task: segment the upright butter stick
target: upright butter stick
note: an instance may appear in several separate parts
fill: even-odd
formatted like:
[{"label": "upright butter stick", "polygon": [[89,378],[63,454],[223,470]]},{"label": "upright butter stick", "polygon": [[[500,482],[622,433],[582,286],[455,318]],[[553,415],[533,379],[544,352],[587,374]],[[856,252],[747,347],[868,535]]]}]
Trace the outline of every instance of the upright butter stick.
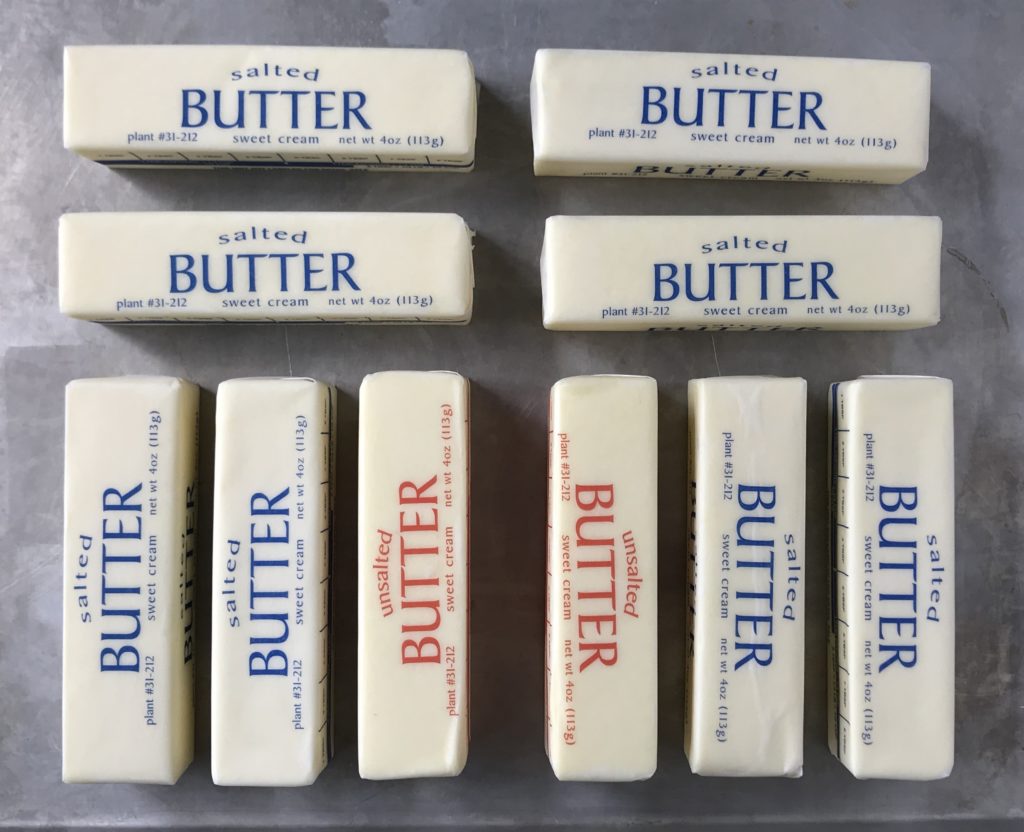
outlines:
[{"label": "upright butter stick", "polygon": [[211,765],[213,780],[218,785],[291,786],[312,784],[326,764],[330,749],[328,619],[334,467],[335,390],[322,383],[303,378],[254,378],[225,381],[218,387],[214,501],[211,666]]},{"label": "upright butter stick", "polygon": [[530,93],[536,175],[742,179],[764,181],[830,181],[856,183],[900,183],[925,169],[928,159],[930,65],[916,62],[751,55],[541,49],[536,56]]},{"label": "upright butter stick", "polygon": [[96,161],[116,167],[324,167],[386,170],[467,171],[473,168],[476,130],[476,86],[473,69],[466,52],[453,50],[224,45],[66,46],[64,56],[64,143],[67,148]]},{"label": "upright butter stick", "polygon": [[366,376],[360,390],[358,549],[358,750],[360,775],[368,780],[459,775],[466,762],[469,739],[469,383],[452,372],[382,372]]},{"label": "upright butter stick", "polygon": [[952,382],[942,378],[913,376],[871,376],[832,385],[830,419],[833,504],[832,575],[832,627],[829,640],[829,731],[831,751],[858,778],[928,780],[948,777],[954,762],[954,644],[955,638],[953,404]]},{"label": "upright butter stick", "polygon": [[690,767],[696,774],[722,776],[801,776],[803,758],[804,616],[806,382],[801,378],[719,377],[688,382],[690,451],[690,552],[688,568],[689,629],[687,650],[685,744]]},{"label": "upright butter stick", "polygon": [[868,330],[910,329],[935,325],[940,319],[941,222],[937,217],[843,216],[555,216],[547,220],[541,264],[545,327],[555,330],[798,329]]},{"label": "upright butter stick", "polygon": [[63,781],[70,782],[175,783],[193,759],[194,739],[193,698],[195,658],[194,629],[195,526],[197,509],[196,471],[198,388],[178,378],[140,376],[72,381],[66,393],[63,682]]},{"label": "upright butter stick", "polygon": [[582,376],[560,380],[552,389],[550,405],[546,666],[546,749],[553,770],[560,780],[631,781],[647,779],[656,771],[657,753],[657,385],[652,378],[633,376]]},{"label": "upright butter stick", "polygon": [[239,322],[466,323],[471,318],[473,298],[472,233],[459,215],[431,213],[146,212],[66,214],[61,218],[59,240],[60,310],[71,317],[107,322]]}]

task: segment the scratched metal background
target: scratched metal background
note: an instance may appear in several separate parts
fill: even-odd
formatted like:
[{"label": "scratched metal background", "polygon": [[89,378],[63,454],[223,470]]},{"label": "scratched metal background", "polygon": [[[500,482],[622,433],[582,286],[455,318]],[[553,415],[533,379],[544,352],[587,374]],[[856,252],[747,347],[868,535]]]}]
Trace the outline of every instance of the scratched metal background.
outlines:
[{"label": "scratched metal background", "polygon": [[[1024,818],[1024,579],[1022,495],[1024,368],[1024,170],[1022,166],[1024,3],[938,0],[628,2],[624,0],[257,2],[4,1],[0,5],[0,120],[5,148],[0,177],[0,826],[311,827],[615,827],[636,824],[724,828],[822,823],[849,828],[908,820],[1012,826]],[[63,386],[72,377],[125,373],[178,373],[202,384],[203,526],[209,531],[214,389],[223,378],[298,373],[334,382],[342,391],[336,645],[337,754],[315,787],[294,790],[222,789],[210,784],[208,756],[208,668],[201,665],[197,761],[176,787],[65,786],[60,783],[60,631]],[[829,381],[878,372],[935,373],[955,379],[957,412],[958,650],[956,765],[951,779],[936,783],[857,782],[829,756],[825,741],[826,530],[825,393]],[[61,47],[66,43],[210,42],[455,47],[469,50],[481,82],[477,171],[469,176],[285,171],[113,172],[64,152],[61,139]],[[931,165],[904,187],[533,178],[527,89],[534,50],[541,46],[712,51],[915,59],[933,63]],[[681,749],[684,417],[686,379],[719,373],[801,374],[809,380],[808,595],[805,775],[798,781],[701,779],[690,774]],[[439,210],[460,212],[477,231],[475,320],[468,328],[281,326],[111,328],[63,319],[57,311],[56,221],[69,210],[254,209],[275,210]],[[543,331],[538,266],[544,217],[556,213],[796,213],[939,214],[945,222],[941,326],[908,333],[574,334]],[[355,763],[353,563],[358,382],[366,372],[401,368],[458,370],[473,380],[472,664],[473,732],[469,766],[457,780],[360,782]],[[659,770],[640,785],[559,784],[549,771],[542,740],[546,400],[550,384],[564,375],[608,371],[652,374],[661,387]]]}]

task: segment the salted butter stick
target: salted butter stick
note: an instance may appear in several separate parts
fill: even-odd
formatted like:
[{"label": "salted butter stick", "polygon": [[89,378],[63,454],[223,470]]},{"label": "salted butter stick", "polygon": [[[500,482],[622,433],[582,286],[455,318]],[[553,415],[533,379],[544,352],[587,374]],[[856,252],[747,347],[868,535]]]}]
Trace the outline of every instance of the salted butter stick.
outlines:
[{"label": "salted butter stick", "polygon": [[217,785],[294,786],[313,783],[326,764],[330,749],[328,621],[334,467],[335,390],[330,386],[307,378],[249,378],[222,382],[218,387],[214,498],[211,651],[211,770]]},{"label": "salted butter stick", "polygon": [[747,55],[542,49],[536,55],[530,94],[536,175],[695,178],[866,183],[900,183],[925,169],[928,158],[930,65],[917,62]]},{"label": "salted butter stick", "polygon": [[657,751],[657,387],[654,378],[602,375],[567,378],[553,385],[550,403],[546,647],[546,751],[555,774],[560,780],[629,781],[647,779],[656,771]]},{"label": "salted butter stick", "polygon": [[193,698],[195,655],[193,608],[197,498],[196,471],[198,388],[178,378],[131,376],[72,381],[66,392],[63,677],[63,781],[71,783],[111,782],[174,784],[193,759],[194,733]]},{"label": "salted butter stick", "polygon": [[830,415],[832,496],[832,625],[829,641],[829,733],[832,752],[856,777],[924,780],[943,778],[951,773],[954,750],[954,642],[955,638],[953,404],[952,384],[948,379],[916,376],[871,376],[832,385]]},{"label": "salted butter stick", "polygon": [[920,328],[937,324],[940,318],[941,221],[936,217],[892,216],[555,216],[547,220],[541,263],[545,327],[554,330],[749,330],[794,329],[879,330]]},{"label": "salted butter stick", "polygon": [[473,168],[476,130],[476,83],[467,53],[457,50],[223,45],[69,46],[64,51],[64,146],[87,158],[115,167],[312,167],[428,171],[467,171]]},{"label": "salted butter stick", "polygon": [[801,776],[803,755],[805,483],[806,383],[802,378],[719,377],[688,382],[690,483],[690,512],[685,742],[690,767],[696,774],[719,776]]},{"label": "salted butter stick", "polygon": [[467,323],[471,317],[473,297],[472,233],[459,215],[431,213],[146,212],[67,214],[61,218],[59,240],[60,310],[71,317],[106,322],[234,322]]},{"label": "salted butter stick", "polygon": [[360,776],[371,780],[459,775],[466,762],[469,739],[469,531],[469,383],[452,372],[384,372],[366,376],[360,388],[358,546],[358,751]]}]

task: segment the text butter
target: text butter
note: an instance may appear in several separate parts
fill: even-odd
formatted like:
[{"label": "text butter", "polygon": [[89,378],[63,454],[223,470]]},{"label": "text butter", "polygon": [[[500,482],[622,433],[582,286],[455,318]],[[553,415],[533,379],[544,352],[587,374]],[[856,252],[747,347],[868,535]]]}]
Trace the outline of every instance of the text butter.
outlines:
[{"label": "text butter", "polygon": [[330,750],[330,684],[328,623],[334,466],[335,389],[306,378],[253,378],[225,381],[218,386],[212,559],[211,688],[211,770],[217,785],[290,786],[311,784],[326,764]]},{"label": "text butter", "polygon": [[899,183],[924,170],[928,159],[930,65],[915,62],[745,55],[543,49],[536,54],[531,90],[535,174],[540,175],[740,179],[760,181],[831,181],[855,183]]},{"label": "text butter", "polygon": [[929,780],[948,776],[954,763],[954,642],[955,638],[953,404],[952,382],[939,377],[871,376],[831,386],[830,416],[832,497],[832,535],[831,630],[829,640],[829,743],[834,754],[858,778]]},{"label": "text butter", "polygon": [[196,523],[198,498],[196,476],[198,388],[178,378],[132,376],[72,381],[66,391],[63,682],[63,778],[65,782],[174,783],[192,761],[194,741],[193,694],[196,657],[194,596]]},{"label": "text butter", "polygon": [[456,50],[263,46],[156,45],[126,46],[67,46],[64,55],[64,143],[67,148],[96,161],[116,167],[312,167],[428,171],[467,171],[473,168],[476,127],[476,83],[467,53]]},{"label": "text butter", "polygon": [[383,372],[365,376],[360,389],[358,542],[358,754],[360,775],[368,780],[459,775],[466,762],[469,740],[469,382],[452,372]]},{"label": "text butter", "polygon": [[466,323],[471,319],[473,300],[472,233],[459,215],[428,213],[145,212],[64,214],[60,223],[60,309],[71,317],[104,322],[241,322]]},{"label": "text butter", "polygon": [[694,774],[717,776],[801,776],[803,756],[804,602],[806,587],[804,568],[806,382],[801,378],[723,377],[689,381],[688,392],[690,477],[687,644],[685,747]]},{"label": "text butter", "polygon": [[656,771],[657,754],[657,385],[648,377],[599,375],[563,379],[552,387],[550,403],[546,650],[546,749],[553,771],[560,780],[631,781],[647,779]]},{"label": "text butter", "polygon": [[547,219],[541,264],[545,328],[556,330],[751,330],[796,329],[878,330],[922,328],[938,323],[940,316],[941,221],[934,217],[836,216],[558,216]]}]

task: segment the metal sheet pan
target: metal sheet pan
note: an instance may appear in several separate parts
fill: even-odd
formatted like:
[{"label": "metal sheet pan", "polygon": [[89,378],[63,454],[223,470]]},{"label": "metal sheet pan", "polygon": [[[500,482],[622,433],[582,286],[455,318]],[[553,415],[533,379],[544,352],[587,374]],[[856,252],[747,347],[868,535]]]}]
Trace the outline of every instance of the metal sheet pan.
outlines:
[{"label": "metal sheet pan", "polygon": [[[1024,818],[1024,616],[1021,548],[1024,374],[1024,283],[1021,279],[1024,170],[1021,148],[1024,6],[1014,0],[695,1],[691,2],[413,0],[156,2],[6,0],[0,8],[0,109],[6,149],[0,176],[0,517],[0,826],[320,827],[661,826],[826,824],[847,829],[869,821],[995,821]],[[214,386],[227,377],[294,373],[319,377],[341,388],[341,418],[336,651],[336,758],[314,787],[297,790],[220,789],[208,777],[208,704],[199,708],[197,761],[176,787],[62,786],[60,780],[60,570],[63,384],[78,376],[155,372],[185,375],[203,385],[204,528],[209,532]],[[469,51],[482,84],[477,170],[468,176],[280,171],[114,172],[76,158],[61,148],[61,48],[64,43],[228,42],[459,47]],[[829,381],[875,372],[935,373],[956,382],[958,575],[957,763],[951,779],[935,783],[857,782],[829,755],[825,743],[826,523],[826,387]],[[901,187],[533,178],[527,89],[535,48],[563,46],[924,59],[934,65],[931,162],[927,172]],[[805,774],[796,781],[701,779],[690,774],[682,750],[683,521],[685,389],[686,379],[719,373],[799,374],[809,379],[808,604]],[[268,210],[440,210],[460,212],[476,230],[477,314],[469,327],[216,326],[115,328],[63,319],[56,308],[56,219],[65,210],[226,210],[256,207]],[[355,768],[354,577],[356,390],[365,372],[403,368],[459,370],[473,381],[472,645],[473,738],[467,771],[454,781],[360,782]],[[541,328],[538,265],[544,217],[556,213],[798,213],[939,214],[945,223],[941,325],[905,333],[549,333]],[[542,697],[546,423],[548,386],[564,375],[602,371],[651,373],[660,383],[660,748],[658,773],[645,784],[558,784],[544,757]],[[200,704],[208,695],[208,667],[200,679]]]}]

